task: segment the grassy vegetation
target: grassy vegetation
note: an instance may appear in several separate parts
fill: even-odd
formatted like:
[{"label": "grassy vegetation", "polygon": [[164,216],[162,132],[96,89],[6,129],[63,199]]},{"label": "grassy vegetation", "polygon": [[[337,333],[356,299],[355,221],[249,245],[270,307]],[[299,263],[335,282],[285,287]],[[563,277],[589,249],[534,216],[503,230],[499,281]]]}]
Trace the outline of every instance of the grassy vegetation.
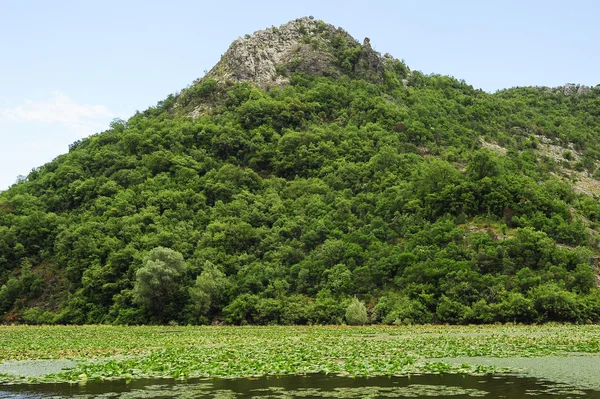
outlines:
[{"label": "grassy vegetation", "polygon": [[[600,354],[600,326],[572,326],[556,325],[534,326],[497,326],[318,327],[163,327],[155,326],[133,327],[107,326],[6,326],[0,327],[0,361],[68,358],[82,361],[76,369],[40,379],[75,381],[112,378],[172,377],[177,378],[208,377],[233,377],[314,373],[318,372],[355,376],[401,375],[425,372],[453,372],[476,373],[494,371],[494,367],[465,363],[440,362],[434,359],[481,356],[503,357],[592,356]],[[0,379],[19,379],[13,376],[5,376]]]}]

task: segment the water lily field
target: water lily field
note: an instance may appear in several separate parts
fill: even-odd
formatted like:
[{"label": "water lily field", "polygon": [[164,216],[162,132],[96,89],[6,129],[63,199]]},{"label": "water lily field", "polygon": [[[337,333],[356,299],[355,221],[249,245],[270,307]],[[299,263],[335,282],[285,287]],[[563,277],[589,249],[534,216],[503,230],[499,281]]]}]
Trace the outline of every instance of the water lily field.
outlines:
[{"label": "water lily field", "polygon": [[600,389],[597,375],[600,370],[600,326],[550,325],[532,326],[495,325],[488,326],[308,327],[278,327],[118,326],[0,326],[0,381],[7,383],[54,382],[84,382],[98,380],[136,380],[152,378],[183,380],[198,378],[228,378],[316,374],[355,377],[400,376],[423,374],[491,374],[520,373],[589,389]]}]

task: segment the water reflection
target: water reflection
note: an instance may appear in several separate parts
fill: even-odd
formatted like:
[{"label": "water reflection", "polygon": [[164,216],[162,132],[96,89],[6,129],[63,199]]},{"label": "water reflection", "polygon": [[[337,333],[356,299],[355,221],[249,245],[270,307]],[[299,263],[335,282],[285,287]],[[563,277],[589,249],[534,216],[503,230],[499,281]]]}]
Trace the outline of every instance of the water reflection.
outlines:
[{"label": "water reflection", "polygon": [[410,397],[463,398],[481,397],[490,398],[530,398],[530,396],[560,398],[600,398],[600,392],[580,390],[535,379],[510,376],[427,375],[407,377],[393,377],[353,378],[318,375],[301,376],[267,377],[255,379],[237,379],[233,380],[215,379],[182,381],[164,380],[139,380],[128,383],[124,381],[90,382],[85,385],[67,384],[51,384],[0,386],[0,398],[15,399],[53,398],[57,399],[66,398],[86,399],[91,398],[147,399],[154,398],[217,398],[221,399],[270,398],[401,398]]}]

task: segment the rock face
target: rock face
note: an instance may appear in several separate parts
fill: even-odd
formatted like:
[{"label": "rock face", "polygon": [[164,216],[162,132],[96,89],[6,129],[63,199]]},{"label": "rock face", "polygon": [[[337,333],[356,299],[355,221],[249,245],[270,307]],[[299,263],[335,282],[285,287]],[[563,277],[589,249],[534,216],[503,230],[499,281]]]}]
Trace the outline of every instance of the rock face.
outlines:
[{"label": "rock face", "polygon": [[372,49],[369,38],[365,38],[361,50],[355,70],[355,72],[359,77],[379,83],[383,82],[384,71],[385,73],[384,64],[384,59],[381,58],[379,54]]},{"label": "rock face", "polygon": [[571,83],[561,86],[547,89],[548,92],[555,93],[561,93],[566,96],[580,96],[589,94],[592,89],[590,86],[582,85]]},{"label": "rock face", "polygon": [[583,85],[574,84],[570,83],[572,84],[568,84],[561,87],[560,88],[565,96],[576,95],[585,95],[589,93],[591,89],[589,86]]},{"label": "rock face", "polygon": [[221,82],[231,81],[236,82],[252,82],[262,87],[286,83],[288,74],[295,72],[304,72],[308,74],[320,76],[334,76],[345,74],[379,83],[384,78],[384,64],[388,59],[380,56],[372,48],[367,37],[362,46],[351,36],[342,29],[308,17],[291,21],[277,28],[272,27],[234,41],[218,63],[205,76]]}]

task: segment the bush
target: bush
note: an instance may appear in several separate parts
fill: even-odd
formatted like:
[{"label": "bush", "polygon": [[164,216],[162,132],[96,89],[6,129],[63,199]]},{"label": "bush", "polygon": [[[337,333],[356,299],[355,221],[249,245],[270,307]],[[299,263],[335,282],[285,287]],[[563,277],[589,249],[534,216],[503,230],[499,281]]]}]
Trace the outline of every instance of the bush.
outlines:
[{"label": "bush", "polygon": [[459,302],[450,299],[444,295],[439,300],[436,311],[436,315],[440,322],[449,323],[462,323],[466,318],[471,311],[469,307]]},{"label": "bush", "polygon": [[470,310],[471,311],[467,312],[466,319],[471,322],[476,323],[490,324],[497,320],[499,317],[496,311],[497,310],[496,306],[493,306],[487,303],[485,299],[481,299],[472,305]]},{"label": "bush", "polygon": [[573,322],[579,320],[579,310],[577,302],[577,297],[574,293],[566,291],[553,283],[548,283],[533,290],[532,294],[537,312],[539,313],[539,322],[556,321],[569,321]]},{"label": "bush", "polygon": [[346,309],[345,317],[347,324],[352,325],[363,325],[368,323],[368,317],[367,310],[364,304],[358,298],[354,297]]},{"label": "bush", "polygon": [[11,277],[6,284],[0,287],[0,314],[10,309],[13,305],[15,301],[18,297],[21,291],[21,286],[18,280]]},{"label": "bush", "polygon": [[596,323],[600,322],[600,291],[597,290],[583,297],[578,297],[578,306],[581,312],[580,321],[586,323]]},{"label": "bush", "polygon": [[373,320],[381,322],[385,324],[406,325],[431,323],[433,317],[426,307],[420,302],[416,300],[412,300],[405,296],[396,298],[390,297],[381,297],[374,310]]},{"label": "bush", "polygon": [[283,304],[281,312],[280,324],[287,325],[303,325],[308,324],[314,311],[314,302],[308,297],[300,295],[294,295],[290,297],[283,299]]},{"label": "bush", "polygon": [[55,324],[57,320],[58,315],[51,312],[45,311],[39,308],[31,308],[24,311],[22,317],[23,321],[27,324],[34,325],[48,325]]},{"label": "bush", "polygon": [[346,310],[343,302],[333,297],[330,291],[326,289],[320,291],[317,295],[313,313],[311,317],[311,322],[314,324],[341,324]]},{"label": "bush", "polygon": [[256,308],[257,313],[255,319],[256,324],[267,325],[273,325],[278,324],[281,317],[282,311],[282,304],[279,300],[272,298],[261,298],[258,302]]},{"label": "bush", "polygon": [[122,309],[118,309],[116,318],[114,319],[113,324],[118,325],[141,325],[145,323],[144,313],[141,309],[127,308]]},{"label": "bush", "polygon": [[240,325],[251,324],[255,322],[257,314],[257,307],[260,299],[257,295],[243,294],[234,299],[230,304],[226,306],[223,310],[224,321],[228,324]]},{"label": "bush", "polygon": [[507,297],[502,300],[498,307],[499,316],[503,322],[512,322],[533,323],[537,318],[537,313],[533,301],[522,294],[513,292],[508,294]]}]

